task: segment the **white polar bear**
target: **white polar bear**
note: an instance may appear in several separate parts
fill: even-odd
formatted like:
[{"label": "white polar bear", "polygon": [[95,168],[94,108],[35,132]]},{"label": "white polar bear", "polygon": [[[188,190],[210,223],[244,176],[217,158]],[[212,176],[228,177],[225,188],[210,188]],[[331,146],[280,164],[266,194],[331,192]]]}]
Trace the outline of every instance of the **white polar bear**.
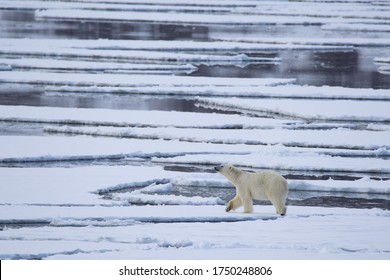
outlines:
[{"label": "white polar bear", "polygon": [[275,206],[277,214],[284,215],[286,214],[286,201],[288,193],[288,188],[286,179],[277,173],[272,171],[264,171],[253,173],[246,172],[230,165],[224,165],[213,168],[227,178],[236,188],[236,195],[233,199],[229,201],[226,207],[226,212],[236,209],[242,205],[244,206],[244,213],[251,213],[253,210],[253,199],[258,200],[268,200]]}]

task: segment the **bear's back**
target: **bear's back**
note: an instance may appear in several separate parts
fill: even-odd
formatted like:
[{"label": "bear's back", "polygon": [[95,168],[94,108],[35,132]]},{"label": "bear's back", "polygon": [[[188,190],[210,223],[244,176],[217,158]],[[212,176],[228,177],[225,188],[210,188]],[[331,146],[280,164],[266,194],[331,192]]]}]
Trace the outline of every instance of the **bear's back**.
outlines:
[{"label": "bear's back", "polygon": [[277,172],[269,170],[266,170],[255,173],[252,173],[252,177],[257,181],[257,183],[262,185],[267,188],[267,187],[274,188],[281,188],[281,190],[283,190],[287,191],[287,180]]}]

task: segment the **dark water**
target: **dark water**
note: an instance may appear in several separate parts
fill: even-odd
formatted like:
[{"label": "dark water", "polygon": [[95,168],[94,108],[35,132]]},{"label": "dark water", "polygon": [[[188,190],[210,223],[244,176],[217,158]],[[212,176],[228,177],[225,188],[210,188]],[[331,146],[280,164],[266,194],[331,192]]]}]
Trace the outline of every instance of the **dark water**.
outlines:
[{"label": "dark water", "polygon": [[195,112],[214,112],[218,110],[209,109],[196,106],[196,97],[155,97],[151,95],[125,94],[93,93],[65,93],[67,94],[45,92],[44,88],[10,84],[0,84],[0,105],[14,105],[37,106],[57,107],[78,108],[101,108],[127,110],[153,110]]}]

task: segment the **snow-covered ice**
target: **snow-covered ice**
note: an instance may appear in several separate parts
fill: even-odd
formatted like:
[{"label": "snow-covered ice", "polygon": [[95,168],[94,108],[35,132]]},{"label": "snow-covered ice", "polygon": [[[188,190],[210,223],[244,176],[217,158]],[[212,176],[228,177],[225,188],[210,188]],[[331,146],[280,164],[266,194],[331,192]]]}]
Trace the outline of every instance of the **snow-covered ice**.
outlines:
[{"label": "snow-covered ice", "polygon": [[[332,22],[353,23],[357,22],[368,23],[374,23],[379,20],[372,18],[377,14],[384,14],[380,19],[386,24],[389,19],[387,15],[388,10],[382,11],[363,11],[358,18],[348,18],[352,13],[345,14],[339,17],[317,17],[300,12],[296,15],[285,15],[279,11],[279,17],[275,17],[271,11],[269,15],[262,13],[264,7],[262,4],[259,9],[240,12],[228,14],[200,14],[194,13],[190,14],[186,13],[174,13],[174,14],[159,12],[142,12],[120,11],[110,11],[88,10],[75,9],[70,13],[63,13],[63,10],[59,9],[40,10],[35,13],[36,19],[49,20],[57,19],[66,20],[89,20],[98,19],[118,21],[125,21],[160,22],[190,24],[202,24],[211,25],[215,24],[224,25],[253,25],[276,24],[289,24],[287,25],[298,24],[304,25],[306,24],[319,25]],[[288,9],[290,5],[283,5],[284,9]],[[333,12],[329,10],[328,15]],[[257,11],[261,16],[256,14]],[[302,5],[298,8],[301,9]]]},{"label": "snow-covered ice", "polygon": [[[117,63],[134,62],[139,63],[141,62],[158,64],[162,62],[166,64],[181,63],[206,63],[210,64],[227,63],[255,63],[274,64],[279,62],[278,57],[252,56],[247,56],[244,52],[255,51],[266,52],[275,49],[274,45],[265,44],[263,45],[259,44],[227,42],[199,42],[179,41],[174,44],[172,42],[159,40],[152,44],[148,41],[101,40],[91,42],[91,40],[63,40],[31,39],[29,46],[22,43],[27,39],[0,39],[0,53],[11,55],[21,55],[29,57],[37,57],[46,58],[49,56],[57,58],[99,61],[105,60],[116,61]],[[44,61],[38,64],[44,65]]]},{"label": "snow-covered ice", "polygon": [[[308,130],[278,129],[257,129],[253,128],[247,129],[224,129],[219,131],[217,135],[213,135],[215,128],[171,128],[167,127],[153,128],[132,128],[100,127],[88,127],[76,128],[68,126],[54,127],[44,127],[44,131],[52,133],[74,134],[100,136],[104,136],[145,139],[153,139],[176,140],[187,142],[235,144],[262,145],[280,145],[296,147],[340,148],[349,149],[374,150],[382,149],[382,152],[390,148],[390,131],[359,131],[339,128],[335,129],[321,130],[312,131]],[[324,137],[330,138],[325,144]]]},{"label": "snow-covered ice", "polygon": [[[0,29],[0,50],[0,259],[390,259],[389,226],[390,169],[388,162],[390,151],[390,92],[388,88],[390,7],[386,1],[266,1],[150,0],[143,3],[137,0],[15,1],[0,0],[5,24]],[[226,214],[224,204],[234,196],[235,189],[225,178],[214,172],[212,166],[229,162],[249,171],[274,168],[288,179],[290,193],[287,216],[279,217],[270,203],[255,203],[253,214],[243,214],[241,208]],[[299,75],[320,74],[327,55],[336,61],[340,53],[356,59],[355,64],[365,63],[365,78],[383,82],[376,87],[346,87],[340,84],[301,83]],[[115,95],[119,99],[131,95],[134,108],[142,98],[172,99],[176,102],[191,101],[199,113],[187,108],[141,110],[97,109],[81,99],[96,96],[107,102]],[[283,69],[290,58],[302,52],[318,55],[320,61],[299,73]],[[354,72],[356,65],[342,69],[337,62],[334,68],[326,69],[342,80],[346,71]],[[25,88],[37,89],[38,93],[24,92]],[[87,30],[87,34],[72,31],[78,28]],[[16,17],[23,12],[28,19]],[[38,31],[26,33],[30,27]]]},{"label": "snow-covered ice", "polygon": [[[255,43],[262,44],[270,44],[283,45],[287,48],[291,48],[294,49],[294,47],[305,45],[316,46],[340,46],[359,47],[377,47],[390,46],[390,39],[381,37],[377,38],[355,37],[337,37],[333,38],[331,37],[321,38],[313,37],[315,38],[301,37],[284,37],[280,38],[270,37],[250,37],[248,36],[240,38],[235,38],[231,39],[226,37],[215,35],[215,39],[223,40],[227,40],[229,42]],[[354,24],[347,25],[353,28]],[[329,25],[324,25],[325,29]],[[376,31],[375,29],[370,31]],[[343,27],[344,29],[347,27]]]},{"label": "snow-covered ice", "polygon": [[6,83],[22,83],[31,84],[54,85],[63,85],[90,86],[96,86],[135,87],[156,87],[163,86],[178,87],[199,86],[204,87],[209,86],[224,87],[247,86],[264,86],[266,85],[273,86],[292,83],[295,79],[285,79],[267,78],[261,79],[241,78],[222,78],[200,77],[178,76],[156,75],[132,75],[130,79],[128,75],[122,74],[107,74],[100,76],[93,74],[77,73],[49,73],[29,72],[3,71],[1,76],[0,81]]},{"label": "snow-covered ice", "polygon": [[381,74],[386,74],[386,75],[390,74],[390,57],[383,57],[379,58],[379,57],[374,59],[375,63],[378,67],[378,72],[383,73]]},{"label": "snow-covered ice", "polygon": [[[387,259],[390,248],[387,239],[389,228],[387,211],[375,209],[367,210],[309,207],[289,207],[289,215],[284,218],[226,223],[209,223],[189,222],[177,223],[136,223],[126,226],[118,224],[114,226],[75,227],[48,227],[11,229],[0,232],[1,258],[50,259],[141,259],[177,259],[210,259],[211,257],[219,259],[333,259]],[[179,212],[196,214],[198,210],[209,218],[220,213],[222,206],[207,206],[203,207],[193,206],[176,208],[164,207],[166,213],[173,212],[175,217]],[[240,213],[222,214],[226,217],[243,217],[247,219],[264,216],[264,212],[272,211],[270,206],[255,207],[255,214],[247,215]],[[161,207],[151,207],[143,206],[133,209],[151,216],[157,211],[157,215],[161,215]],[[131,219],[131,214],[124,214]],[[253,230],[260,228],[264,230]]]},{"label": "snow-covered ice", "polygon": [[25,69],[55,70],[60,71],[84,71],[88,72],[121,73],[135,74],[140,73],[144,74],[148,73],[155,74],[165,73],[169,74],[174,73],[189,73],[197,69],[196,67],[190,64],[181,65],[161,64],[155,65],[151,64],[129,63],[98,62],[94,61],[81,61],[44,59],[30,58],[18,59],[0,58],[0,64],[9,66],[8,70]]},{"label": "snow-covered ice", "polygon": [[53,123],[69,125],[91,125],[102,126],[125,127],[165,127],[198,128],[264,128],[268,127],[270,128],[290,124],[291,120],[261,119],[255,119],[247,116],[235,115],[208,114],[176,111],[168,111],[138,110],[121,110],[99,109],[48,107],[18,106],[0,106],[0,120],[5,121],[31,122],[53,124]]},{"label": "snow-covered ice", "polygon": [[257,113],[260,115],[269,115],[279,117],[292,118],[308,120],[337,121],[341,121],[390,122],[390,115],[389,106],[387,102],[366,101],[362,102],[361,101],[341,100],[334,101],[320,100],[291,100],[287,99],[281,100],[268,99],[270,100],[258,99],[215,99],[207,98],[198,100],[203,104],[210,106],[233,109],[242,110],[253,113]]}]

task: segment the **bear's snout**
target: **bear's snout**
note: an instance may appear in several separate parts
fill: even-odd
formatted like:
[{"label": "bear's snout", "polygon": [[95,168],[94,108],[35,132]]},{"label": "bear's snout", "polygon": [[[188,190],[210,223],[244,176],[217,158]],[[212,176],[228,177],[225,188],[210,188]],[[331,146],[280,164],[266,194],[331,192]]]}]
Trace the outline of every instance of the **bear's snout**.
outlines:
[{"label": "bear's snout", "polygon": [[214,170],[218,172],[222,169],[222,166],[218,166],[214,167]]}]

